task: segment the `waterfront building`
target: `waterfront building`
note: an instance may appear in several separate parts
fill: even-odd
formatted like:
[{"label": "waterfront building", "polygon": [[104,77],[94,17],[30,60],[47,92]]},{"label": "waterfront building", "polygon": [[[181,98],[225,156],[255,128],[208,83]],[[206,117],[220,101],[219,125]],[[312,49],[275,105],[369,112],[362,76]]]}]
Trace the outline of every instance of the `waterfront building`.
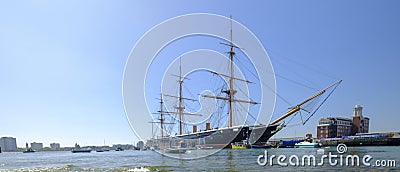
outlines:
[{"label": "waterfront building", "polygon": [[336,117],[329,117],[331,118],[322,119],[319,121],[319,125],[317,127],[317,137],[320,138],[332,138],[350,135],[352,130],[352,121],[351,119]]},{"label": "waterfront building", "polygon": [[60,144],[58,143],[51,143],[50,146],[51,150],[60,150]]},{"label": "waterfront building", "polygon": [[0,138],[0,144],[1,150],[5,152],[10,151],[17,151],[17,149],[16,138],[10,137],[4,137]]},{"label": "waterfront building", "polygon": [[369,131],[369,118],[367,117],[363,117],[362,112],[363,107],[359,106],[361,105],[356,105],[353,109],[353,122],[352,131],[352,135],[354,135],[358,133],[368,133]]},{"label": "waterfront building", "polygon": [[42,150],[43,148],[43,143],[38,143],[35,142],[31,143],[31,148],[34,150],[39,151],[37,150]]},{"label": "waterfront building", "polygon": [[330,117],[325,119],[321,119],[317,127],[317,137],[320,138],[335,138],[345,136],[355,135],[358,133],[368,133],[369,129],[369,118],[365,117],[363,117],[362,113],[362,109],[363,109],[360,105],[356,105],[353,109],[353,117],[352,119],[339,117]]}]

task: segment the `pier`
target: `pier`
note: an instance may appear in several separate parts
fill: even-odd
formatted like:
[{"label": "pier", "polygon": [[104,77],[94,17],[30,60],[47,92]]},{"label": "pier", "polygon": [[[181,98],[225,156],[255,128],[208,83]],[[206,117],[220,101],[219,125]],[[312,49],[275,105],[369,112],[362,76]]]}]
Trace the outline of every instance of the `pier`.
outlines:
[{"label": "pier", "polygon": [[387,132],[383,133],[368,133],[358,134],[354,136],[343,136],[340,138],[321,138],[319,141],[321,146],[335,146],[342,143],[347,145],[348,146],[399,146],[400,144],[400,132]]}]

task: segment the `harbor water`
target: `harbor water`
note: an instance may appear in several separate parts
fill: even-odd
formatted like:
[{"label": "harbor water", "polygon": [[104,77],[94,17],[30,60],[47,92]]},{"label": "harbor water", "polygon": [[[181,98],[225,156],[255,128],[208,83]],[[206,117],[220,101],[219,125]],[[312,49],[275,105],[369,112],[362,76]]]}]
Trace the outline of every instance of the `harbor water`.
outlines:
[{"label": "harbor water", "polygon": [[[161,155],[153,151],[136,151],[132,150],[118,151],[82,153],[72,153],[69,151],[56,151],[28,153],[14,152],[4,152],[0,154],[0,171],[132,171],[136,168],[144,167],[152,171],[236,171],[264,171],[268,170],[277,171],[338,171],[336,170],[346,171],[395,170],[400,170],[400,146],[383,146],[379,147],[348,147],[346,154],[357,155],[361,157],[367,155],[372,156],[371,165],[377,160],[394,160],[397,164],[391,167],[376,167],[371,166],[367,167],[360,164],[360,166],[332,166],[327,162],[321,166],[300,166],[281,166],[276,164],[263,166],[258,164],[257,160],[260,155],[265,155],[265,149],[269,156],[273,155],[277,156],[284,155],[288,157],[292,155],[296,155],[300,157],[304,155],[315,155],[318,160],[321,155],[326,155],[330,152],[333,154],[338,154],[336,147],[314,148],[283,148],[261,149],[248,149],[238,150],[224,149],[212,155],[200,159],[190,160],[186,160],[176,159]],[[186,153],[189,154],[198,151],[212,151],[210,150],[193,150]]]}]

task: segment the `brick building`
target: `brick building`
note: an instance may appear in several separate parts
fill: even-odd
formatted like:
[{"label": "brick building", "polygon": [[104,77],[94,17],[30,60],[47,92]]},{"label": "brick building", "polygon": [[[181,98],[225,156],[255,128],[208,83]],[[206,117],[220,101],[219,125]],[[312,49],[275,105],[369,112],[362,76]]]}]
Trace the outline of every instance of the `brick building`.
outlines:
[{"label": "brick building", "polygon": [[362,108],[360,105],[356,105],[353,109],[353,118],[351,119],[347,118],[335,117],[330,117],[325,119],[321,119],[317,127],[317,137],[320,138],[334,138],[344,136],[354,135],[358,133],[368,133],[369,129],[369,118],[365,117],[363,117],[362,112]]}]

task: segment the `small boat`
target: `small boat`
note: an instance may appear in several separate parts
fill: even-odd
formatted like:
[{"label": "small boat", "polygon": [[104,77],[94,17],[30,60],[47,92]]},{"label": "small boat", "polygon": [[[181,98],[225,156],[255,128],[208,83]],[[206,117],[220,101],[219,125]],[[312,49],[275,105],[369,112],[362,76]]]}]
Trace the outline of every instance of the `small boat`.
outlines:
[{"label": "small boat", "polygon": [[97,147],[96,150],[96,152],[102,152],[109,151],[109,148],[105,147]]},{"label": "small boat", "polygon": [[107,145],[106,147],[105,140],[104,138],[104,145],[102,147],[98,147],[96,148],[96,152],[99,152],[110,151],[109,147]]},{"label": "small boat", "polygon": [[74,149],[70,151],[73,153],[89,153],[92,151],[89,149],[82,149],[78,150]]},{"label": "small boat", "polygon": [[302,142],[298,143],[295,144],[296,149],[297,148],[315,148],[319,147],[319,144],[317,143],[305,141]]},{"label": "small boat", "polygon": [[31,148],[29,148],[24,151],[22,152],[25,153],[34,153],[36,151]]},{"label": "small boat", "polygon": [[246,145],[241,142],[234,142],[236,143],[231,143],[231,148],[234,149],[246,149],[247,148]]},{"label": "small boat", "polygon": [[213,149],[213,147],[209,146],[196,146],[197,149]]},{"label": "small boat", "polygon": [[253,149],[265,149],[270,148],[273,146],[269,145],[250,145],[250,148]]},{"label": "small boat", "polygon": [[165,153],[179,154],[183,154],[187,153],[187,150],[189,154],[190,150],[194,150],[196,148],[188,148],[186,143],[185,143],[182,141],[180,141],[179,146],[170,147],[166,149],[165,148]]},{"label": "small boat", "polygon": [[82,148],[77,144],[75,144],[75,148],[74,148],[70,151],[73,153],[90,153],[91,151],[91,149],[89,148]]},{"label": "small boat", "polygon": [[117,147],[115,151],[124,151],[121,147],[118,147],[118,149]]},{"label": "small boat", "polygon": [[187,149],[183,148],[168,148],[164,151],[167,153],[178,154],[182,154],[186,153]]},{"label": "small boat", "polygon": [[29,148],[28,143],[26,143],[26,150],[22,152],[25,153],[33,153],[36,151],[34,150],[30,147]]}]

